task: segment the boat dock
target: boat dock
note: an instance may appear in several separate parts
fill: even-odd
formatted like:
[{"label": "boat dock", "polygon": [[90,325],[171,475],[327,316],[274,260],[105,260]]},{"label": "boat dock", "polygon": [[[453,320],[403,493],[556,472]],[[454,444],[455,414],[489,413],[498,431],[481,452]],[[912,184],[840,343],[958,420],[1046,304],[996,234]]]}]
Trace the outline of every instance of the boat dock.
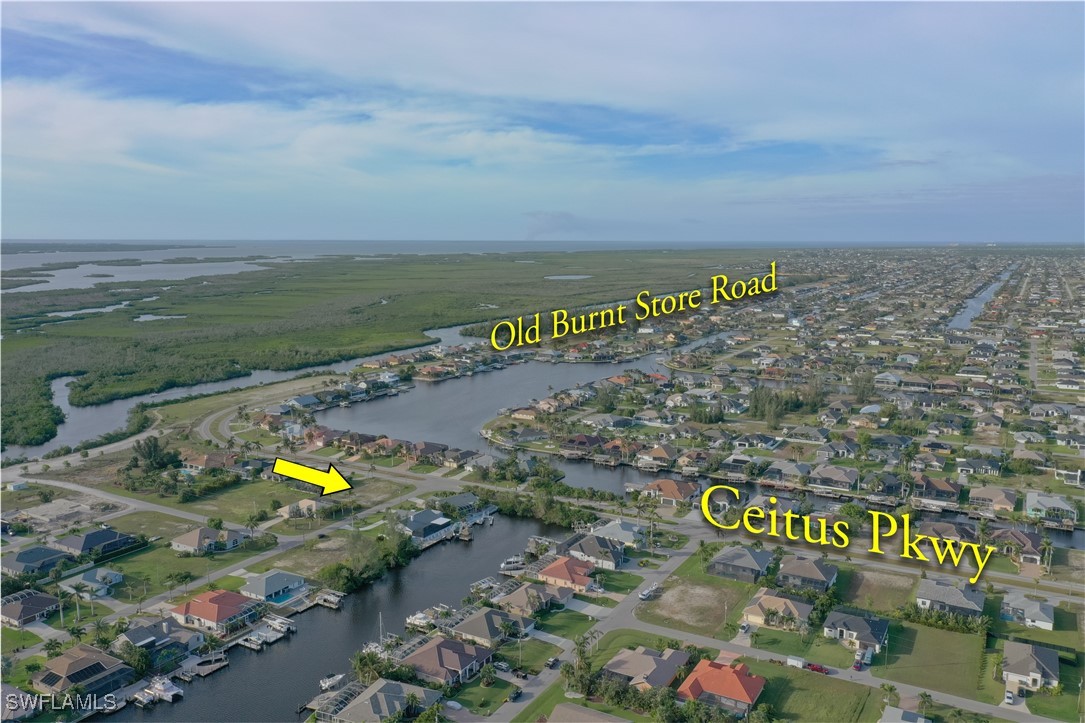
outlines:
[{"label": "boat dock", "polygon": [[315,603],[329,608],[338,610],[341,606],[342,600],[347,594],[342,592],[331,590],[323,590],[316,595]]}]

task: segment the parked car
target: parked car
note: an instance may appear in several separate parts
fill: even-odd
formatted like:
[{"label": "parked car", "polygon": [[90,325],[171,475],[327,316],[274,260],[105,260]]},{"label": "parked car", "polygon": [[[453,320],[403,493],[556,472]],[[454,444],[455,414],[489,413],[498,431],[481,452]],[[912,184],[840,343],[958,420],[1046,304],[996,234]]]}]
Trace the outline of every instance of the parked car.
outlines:
[{"label": "parked car", "polygon": [[526,680],[528,677],[528,673],[518,669],[513,671],[516,678]]},{"label": "parked car", "polygon": [[1008,704],[1013,704],[1017,701],[1013,692],[1007,690],[1004,695],[1004,702]]},{"label": "parked car", "polygon": [[503,661],[498,661],[493,664],[495,669],[501,672],[510,672],[511,668],[509,664]]},{"label": "parked car", "polygon": [[550,657],[546,662],[546,668],[553,668],[557,666],[561,661],[556,657]]},{"label": "parked car", "polygon": [[862,664],[861,660],[856,659],[852,667],[853,670],[857,671],[861,671],[862,669]]},{"label": "parked car", "polygon": [[522,693],[522,689],[518,687],[513,687],[512,691],[508,694],[507,700],[511,702],[516,700],[520,697]]},{"label": "parked car", "polygon": [[820,673],[827,674],[830,672],[828,668],[819,664],[813,663],[807,663],[805,667],[809,670]]},{"label": "parked car", "polygon": [[744,634],[749,632],[750,626],[748,622],[743,622],[739,628],[740,633]]}]

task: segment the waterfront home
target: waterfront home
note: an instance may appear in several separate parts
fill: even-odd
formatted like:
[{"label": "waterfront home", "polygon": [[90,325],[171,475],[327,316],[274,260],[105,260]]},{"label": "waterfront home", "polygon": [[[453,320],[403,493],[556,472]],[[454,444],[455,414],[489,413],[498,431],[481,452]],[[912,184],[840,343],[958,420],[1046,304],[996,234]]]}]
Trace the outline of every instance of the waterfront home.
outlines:
[{"label": "waterfront home", "polygon": [[173,619],[164,618],[154,620],[138,619],[131,621],[130,627],[116,637],[110,645],[110,650],[116,653],[120,653],[125,643],[129,643],[137,647],[146,649],[155,658],[163,657],[172,650],[182,657],[205,644],[204,633],[180,627]]},{"label": "waterfront home", "polygon": [[808,557],[796,555],[787,555],[782,558],[776,580],[778,585],[785,588],[809,589],[819,592],[826,592],[836,581],[838,569],[820,558]]},{"label": "waterfront home", "polygon": [[680,481],[667,478],[660,478],[649,483],[642,489],[642,494],[654,499],[660,504],[667,506],[676,506],[680,503],[685,502],[691,504],[696,501],[701,491],[700,486],[694,482]]},{"label": "waterfront home", "polygon": [[578,452],[587,453],[602,447],[607,440],[598,435],[578,434],[567,437],[563,440],[560,447],[563,451],[570,452]]},{"label": "waterfront home", "polygon": [[740,717],[747,715],[755,706],[767,682],[765,678],[751,673],[744,663],[727,663],[702,659],[681,684],[677,692],[677,698],[682,701],[698,700]]},{"label": "waterfront home", "polygon": [[510,612],[525,617],[529,617],[556,604],[564,606],[573,598],[574,591],[570,588],[536,583],[524,583],[511,592],[495,600],[495,603]]},{"label": "waterfront home", "polygon": [[592,534],[635,549],[639,548],[643,545],[646,531],[643,526],[631,521],[618,518],[591,529]]},{"label": "waterfront home", "polygon": [[970,489],[969,504],[981,509],[995,511],[1013,512],[1016,506],[1017,496],[1016,492],[1010,489],[995,487],[980,487]]},{"label": "waterfront home", "polygon": [[679,454],[676,448],[668,444],[662,444],[656,446],[650,450],[638,452],[638,465],[651,464],[663,467],[668,467],[674,464]]},{"label": "waterfront home", "polygon": [[106,695],[131,683],[135,677],[133,669],[117,658],[87,644],[77,644],[59,656],[45,661],[43,669],[33,675],[31,679],[31,684],[35,690],[45,694],[61,694],[77,684],[81,687],[84,695]]},{"label": "waterfront home", "polygon": [[62,562],[66,563],[75,561],[69,553],[38,545],[34,545],[5,556],[2,560],[2,573],[12,576],[23,574],[45,575]]},{"label": "waterfront home", "polygon": [[823,464],[815,468],[810,474],[810,485],[812,486],[842,490],[852,490],[857,486],[859,479],[859,471],[854,468]]},{"label": "waterfront home", "polygon": [[999,475],[1001,471],[1001,464],[995,461],[986,459],[965,459],[957,461],[957,471],[966,474],[974,474]]},{"label": "waterfront home", "polygon": [[856,442],[846,439],[838,442],[830,442],[819,447],[815,452],[816,461],[823,462],[838,458],[854,459],[859,451],[860,447]]},{"label": "waterfront home", "polygon": [[813,609],[812,605],[798,599],[771,591],[766,588],[760,588],[748,605],[743,610],[743,620],[758,626],[780,627],[784,629],[805,628]]},{"label": "waterfront home", "polygon": [[442,461],[440,456],[450,448],[446,444],[425,441],[421,441],[413,444],[407,451],[407,460],[412,463],[421,463],[425,462],[438,464]]},{"label": "waterfront home", "polygon": [[763,434],[757,433],[755,434],[746,434],[736,438],[734,445],[736,450],[749,449],[762,449],[773,450],[783,441],[779,438]]},{"label": "waterfront home", "polygon": [[590,576],[595,567],[589,562],[579,560],[566,556],[562,556],[539,571],[538,575],[539,581],[560,587],[567,587],[582,593],[586,592],[588,588],[594,586],[594,581]]},{"label": "waterfront home", "polygon": [[1059,656],[1055,650],[1037,645],[1007,640],[1004,645],[1002,680],[1008,684],[1020,686],[1032,691],[1045,687],[1053,687],[1059,683]]},{"label": "waterfront home", "polygon": [[34,590],[24,590],[4,597],[0,603],[0,620],[3,624],[13,628],[20,628],[30,623],[44,619],[59,608],[59,599],[52,595]]},{"label": "waterfront home", "polygon": [[42,712],[38,705],[37,697],[26,694],[23,690],[5,682],[0,682],[0,697],[4,702],[2,721],[21,721],[39,716]]},{"label": "waterfront home", "polygon": [[1030,628],[1037,628],[1045,630],[1053,630],[1055,625],[1055,614],[1054,607],[1047,602],[1030,599],[1023,591],[1011,590],[1005,596],[1001,604],[1000,612],[1003,619],[1012,621]]},{"label": "waterfront home", "polygon": [[1021,563],[1041,564],[1041,552],[1042,538],[1039,534],[1010,528],[994,529],[990,534],[990,544],[997,546],[1000,553],[1008,556]]},{"label": "waterfront home", "polygon": [[434,502],[441,510],[448,514],[455,514],[461,516],[467,515],[477,510],[479,506],[480,500],[474,493],[467,492],[445,497],[437,497],[433,498]]},{"label": "waterfront home", "polygon": [[882,471],[869,472],[859,483],[859,488],[877,494],[892,496],[896,496],[902,493],[903,489],[903,485],[900,479],[895,475],[891,473]]},{"label": "waterfront home", "polygon": [[496,648],[508,637],[504,631],[504,626],[509,625],[518,633],[522,634],[534,629],[535,621],[528,617],[502,610],[487,607],[483,607],[452,627],[450,632],[457,637],[489,647]]},{"label": "waterfront home", "polygon": [[490,662],[493,656],[493,651],[485,647],[439,636],[431,639],[401,660],[401,664],[411,667],[420,679],[441,685],[466,683],[485,665]]},{"label": "waterfront home", "polygon": [[725,548],[708,563],[707,568],[708,573],[744,582],[755,583],[764,575],[773,559],[773,553],[767,550],[758,550],[748,546],[734,546]]},{"label": "waterfront home", "polygon": [[863,617],[838,611],[832,611],[827,615],[823,624],[823,630],[825,637],[835,639],[846,647],[855,650],[864,650],[871,649],[876,653],[880,653],[888,638],[889,624],[887,620],[875,616]]},{"label": "waterfront home", "polygon": [[215,590],[201,593],[189,601],[171,609],[170,614],[180,624],[211,631],[217,635],[222,636],[256,619],[262,606],[259,602],[235,592],[223,590]]},{"label": "waterfront home", "polygon": [[400,522],[400,528],[411,536],[412,540],[419,546],[427,545],[451,535],[454,521],[437,510],[422,510],[408,516]]},{"label": "waterfront home", "polygon": [[298,575],[280,570],[276,568],[250,578],[239,591],[243,596],[262,602],[278,603],[300,594],[306,586],[305,579]]},{"label": "waterfront home", "polygon": [[676,677],[680,668],[688,663],[690,656],[686,651],[667,648],[661,652],[641,645],[632,650],[628,649],[619,650],[602,668],[601,674],[618,679],[637,689],[644,690],[670,686]]},{"label": "waterfront home", "polygon": [[1053,495],[1040,492],[1026,491],[1024,510],[1029,516],[1044,521],[1055,522],[1060,524],[1073,523],[1077,521],[1077,509],[1066,497],[1059,495]]},{"label": "waterfront home", "polygon": [[194,554],[202,554],[215,551],[228,551],[238,548],[244,540],[244,535],[239,531],[228,529],[219,530],[201,526],[180,535],[171,540],[171,548],[176,551]]},{"label": "waterfront home", "polygon": [[88,555],[102,555],[121,550],[136,544],[137,540],[133,536],[110,529],[99,529],[61,538],[52,543],[52,547],[75,556]]},{"label": "waterfront home", "polygon": [[[95,568],[81,573],[60,583],[60,589],[73,594],[79,594],[83,599],[90,600],[97,597],[105,597],[110,596],[114,587],[123,581],[123,575],[118,572],[104,568]],[[76,586],[83,585],[83,592],[77,592]]]},{"label": "waterfront home", "polygon": [[921,609],[941,611],[971,617],[977,617],[982,614],[986,597],[984,593],[974,588],[963,584],[958,586],[937,580],[929,579],[921,579],[916,594],[916,603]]},{"label": "waterfront home", "polygon": [[958,501],[962,486],[945,478],[930,477],[925,474],[912,472],[913,494],[917,497],[933,502],[948,504],[956,503]]},{"label": "waterfront home", "polygon": [[594,534],[581,532],[574,534],[557,545],[553,552],[559,555],[566,555],[590,563],[596,567],[609,570],[616,570],[626,561],[624,545]]},{"label": "waterfront home", "polygon": [[787,482],[794,484],[800,484],[803,479],[810,476],[812,469],[811,465],[801,462],[795,462],[787,460],[776,460],[768,467],[763,475],[765,479]]},{"label": "waterfront home", "polygon": [[[440,702],[443,696],[440,691],[412,684],[379,678],[368,686],[356,680],[350,683],[316,710],[316,719],[330,723],[373,723],[394,719],[399,720],[406,719]],[[408,711],[408,698],[417,698],[415,711]]]}]

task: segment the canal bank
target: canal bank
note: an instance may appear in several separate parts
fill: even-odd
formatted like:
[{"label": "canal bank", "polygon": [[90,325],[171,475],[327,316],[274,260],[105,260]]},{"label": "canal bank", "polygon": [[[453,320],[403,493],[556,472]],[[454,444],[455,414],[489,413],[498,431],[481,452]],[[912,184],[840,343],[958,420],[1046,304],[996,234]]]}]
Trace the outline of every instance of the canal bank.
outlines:
[{"label": "canal bank", "polygon": [[346,597],[339,612],[317,607],[291,618],[299,631],[258,653],[236,648],[230,651],[230,666],[216,674],[184,684],[184,700],[144,711],[132,705],[107,718],[111,721],[297,721],[296,708],[320,692],[318,681],[329,673],[349,673],[351,655],[379,637],[381,619],[386,632],[402,634],[407,616],[438,603],[459,607],[472,582],[498,573],[501,562],[513,552],[523,550],[532,535],[561,536],[569,530],[534,520],[497,516],[493,525],[476,528],[473,542],[451,542],[430,548],[405,568],[389,572],[384,578]]}]

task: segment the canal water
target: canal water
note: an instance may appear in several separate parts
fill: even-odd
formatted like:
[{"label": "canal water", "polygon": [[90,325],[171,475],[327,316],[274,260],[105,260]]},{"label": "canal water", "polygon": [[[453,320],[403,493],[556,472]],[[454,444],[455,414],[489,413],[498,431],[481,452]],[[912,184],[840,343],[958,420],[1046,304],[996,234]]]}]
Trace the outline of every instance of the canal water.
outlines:
[{"label": "canal water", "polygon": [[567,535],[567,529],[527,519],[496,517],[494,524],[475,527],[473,542],[450,542],[427,549],[406,568],[389,573],[385,578],[345,598],[343,608],[337,612],[319,606],[294,617],[299,631],[257,653],[238,647],[231,649],[229,667],[210,676],[182,684],[185,691],[184,699],[174,704],[159,703],[154,709],[142,710],[131,705],[101,721],[281,721],[302,720],[293,711],[320,693],[318,682],[325,674],[350,672],[350,656],[368,642],[378,640],[381,618],[385,632],[402,634],[405,617],[439,602],[458,607],[472,582],[491,576],[499,577],[499,565],[504,559],[525,547],[531,535]]},{"label": "canal water", "polygon": [[981,314],[985,306],[993,297],[1017,267],[1016,265],[999,275],[998,279],[987,287],[981,292],[967,301],[959,312],[946,326],[950,329],[966,330],[970,328],[975,317]]}]

